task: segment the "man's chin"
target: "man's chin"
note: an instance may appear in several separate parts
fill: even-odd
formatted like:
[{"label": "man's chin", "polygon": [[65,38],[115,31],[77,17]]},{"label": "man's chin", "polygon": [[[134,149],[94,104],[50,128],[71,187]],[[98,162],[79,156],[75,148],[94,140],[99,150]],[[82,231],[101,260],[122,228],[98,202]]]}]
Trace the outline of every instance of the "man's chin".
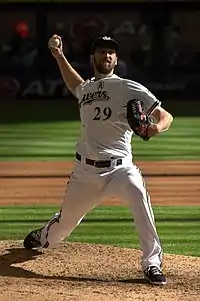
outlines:
[{"label": "man's chin", "polygon": [[99,68],[99,70],[96,70],[101,74],[106,75],[112,72],[113,69],[111,68]]}]

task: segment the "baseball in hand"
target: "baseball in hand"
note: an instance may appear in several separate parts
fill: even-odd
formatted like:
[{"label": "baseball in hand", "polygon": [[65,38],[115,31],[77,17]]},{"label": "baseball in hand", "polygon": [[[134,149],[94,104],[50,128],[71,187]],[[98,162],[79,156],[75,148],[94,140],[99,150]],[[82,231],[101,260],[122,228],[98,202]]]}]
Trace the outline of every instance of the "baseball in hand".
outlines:
[{"label": "baseball in hand", "polygon": [[48,45],[50,46],[48,47],[55,48],[56,48],[60,46],[60,42],[59,38],[52,36],[49,40]]}]

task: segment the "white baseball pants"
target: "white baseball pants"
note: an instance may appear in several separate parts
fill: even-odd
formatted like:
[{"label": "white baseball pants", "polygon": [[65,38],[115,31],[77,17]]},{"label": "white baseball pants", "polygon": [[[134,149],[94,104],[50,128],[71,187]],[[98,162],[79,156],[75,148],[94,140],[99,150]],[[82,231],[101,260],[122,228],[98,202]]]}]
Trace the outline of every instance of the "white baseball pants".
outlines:
[{"label": "white baseball pants", "polygon": [[81,162],[77,161],[68,183],[62,206],[60,213],[56,213],[52,220],[47,223],[42,230],[41,241],[43,247],[55,248],[64,238],[68,237],[81,221],[86,214],[100,203],[103,198],[112,195],[116,195],[121,199],[129,203],[134,219],[135,224],[139,237],[141,248],[143,254],[141,264],[143,270],[152,265],[156,266],[160,269],[162,258],[162,249],[156,229],[150,199],[145,187],[143,178],[138,168],[132,162],[132,158],[124,158],[121,165],[115,166],[115,160],[112,167],[106,168],[98,168],[85,164],[84,160]]}]

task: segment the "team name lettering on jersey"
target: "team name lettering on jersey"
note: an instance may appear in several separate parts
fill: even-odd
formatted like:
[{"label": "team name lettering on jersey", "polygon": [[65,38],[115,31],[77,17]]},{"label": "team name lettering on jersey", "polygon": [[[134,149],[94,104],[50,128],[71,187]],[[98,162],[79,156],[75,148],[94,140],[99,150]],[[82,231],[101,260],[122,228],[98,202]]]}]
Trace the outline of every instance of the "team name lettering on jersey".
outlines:
[{"label": "team name lettering on jersey", "polygon": [[104,90],[105,91],[96,91],[92,93],[91,92],[89,93],[84,94],[83,97],[80,102],[80,106],[83,105],[89,105],[93,103],[95,101],[108,101],[112,98],[108,95],[108,92]]}]

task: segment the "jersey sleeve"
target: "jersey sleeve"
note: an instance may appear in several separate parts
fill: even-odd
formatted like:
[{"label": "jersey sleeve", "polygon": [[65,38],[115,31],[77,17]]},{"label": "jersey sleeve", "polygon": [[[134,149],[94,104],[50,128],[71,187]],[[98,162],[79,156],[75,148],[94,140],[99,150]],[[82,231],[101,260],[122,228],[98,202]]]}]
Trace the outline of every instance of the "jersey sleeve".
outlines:
[{"label": "jersey sleeve", "polygon": [[124,80],[123,83],[123,87],[124,95],[126,99],[127,102],[132,99],[136,99],[142,101],[144,105],[144,112],[150,115],[151,113],[156,107],[161,105],[161,103],[147,88],[140,84],[136,82],[129,80]]},{"label": "jersey sleeve", "polygon": [[91,81],[88,79],[87,80],[76,87],[75,92],[74,94],[79,101],[80,102],[84,93],[84,91],[86,87]]},{"label": "jersey sleeve", "polygon": [[75,90],[75,94],[74,94],[77,98],[79,101],[81,97],[81,94],[84,83],[81,83],[81,84],[77,86]]}]

